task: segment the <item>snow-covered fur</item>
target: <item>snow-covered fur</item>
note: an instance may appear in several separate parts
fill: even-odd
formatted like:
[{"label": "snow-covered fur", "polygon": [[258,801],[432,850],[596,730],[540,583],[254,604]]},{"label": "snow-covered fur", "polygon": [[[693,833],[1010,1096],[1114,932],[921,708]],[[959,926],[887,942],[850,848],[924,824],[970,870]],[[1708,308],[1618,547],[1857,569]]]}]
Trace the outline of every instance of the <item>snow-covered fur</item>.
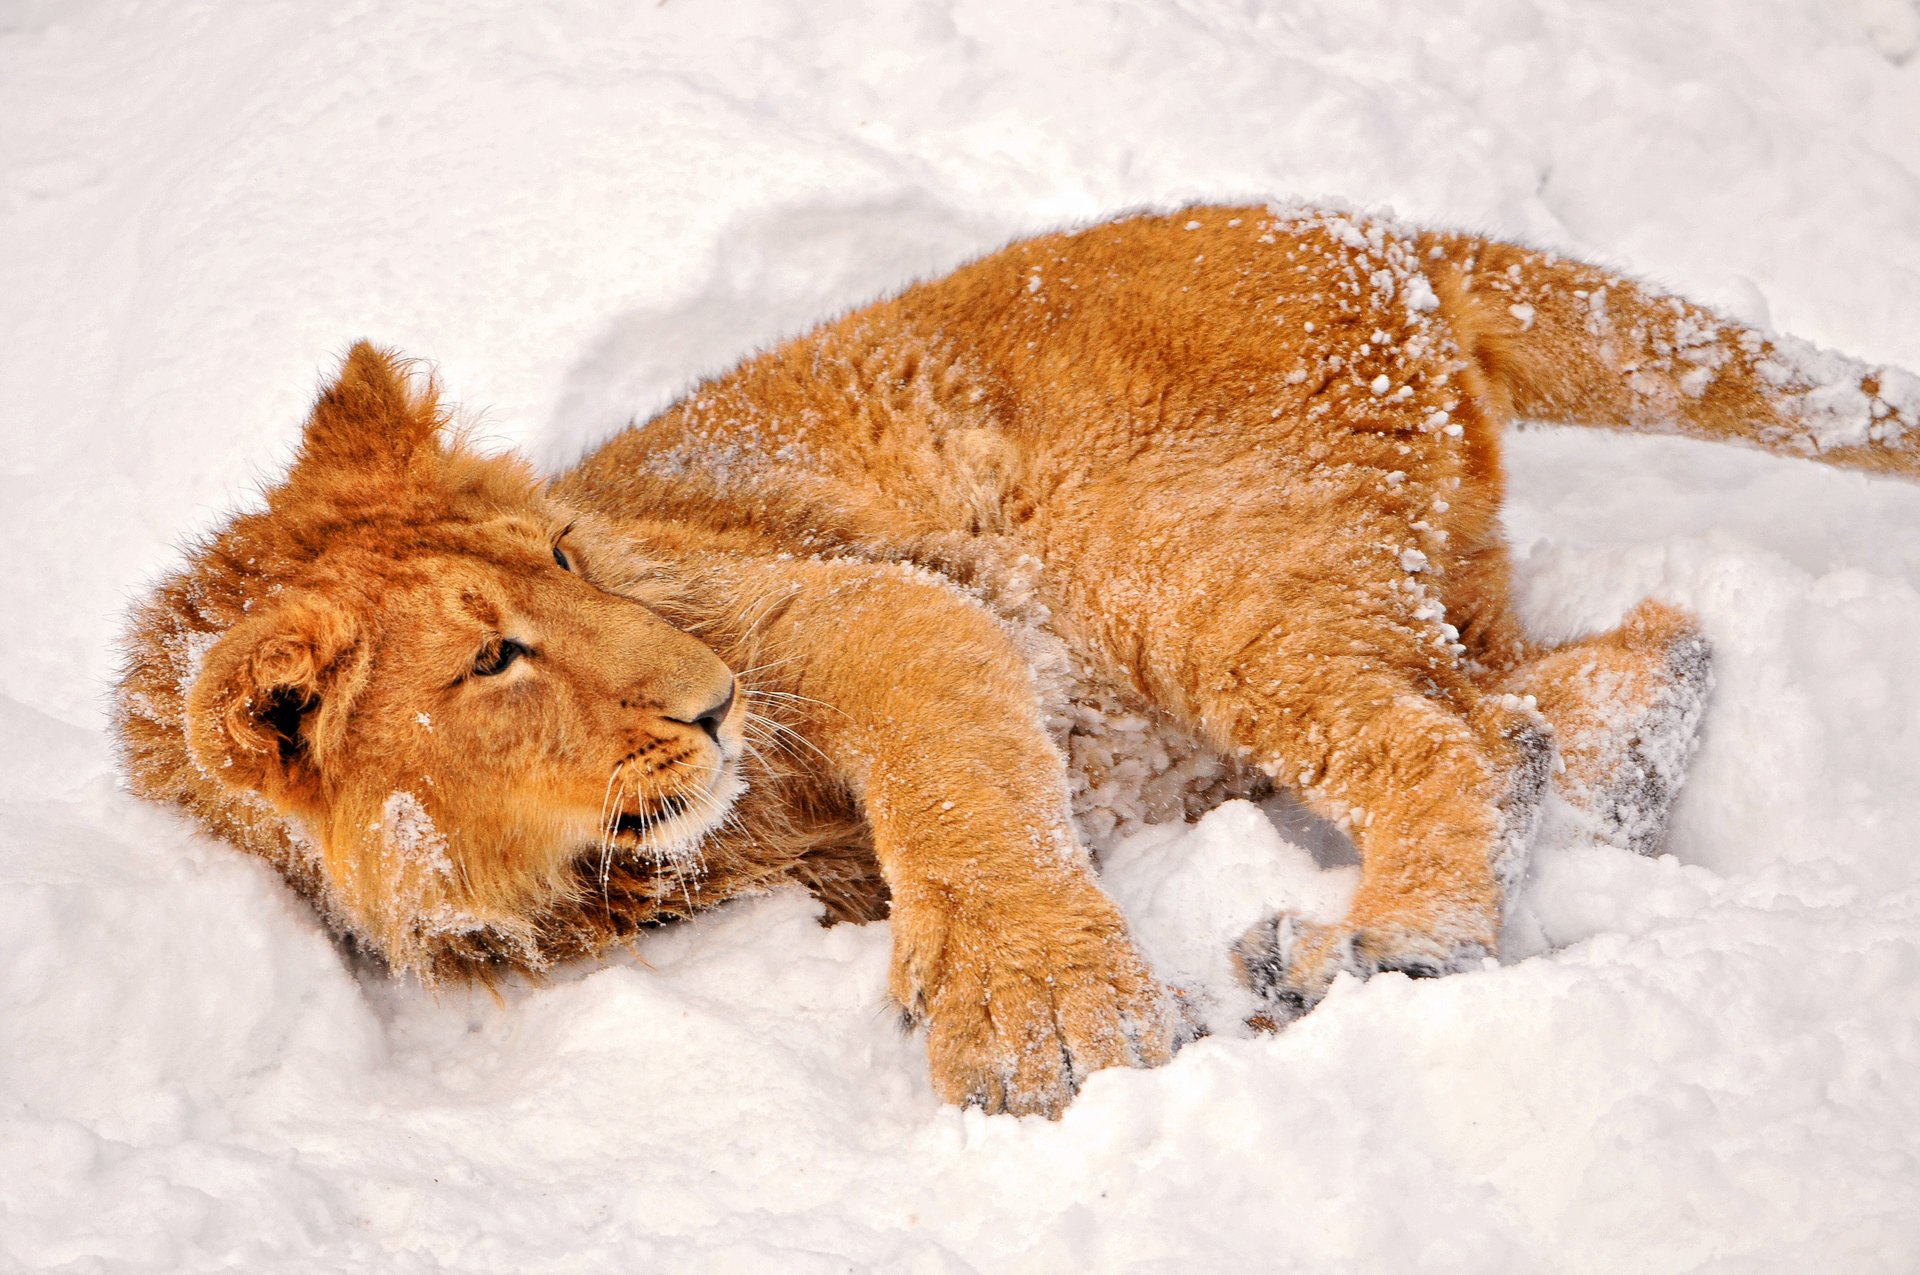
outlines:
[{"label": "snow-covered fur", "polygon": [[1194,208],[1028,240],[747,361],[542,486],[515,460],[479,458],[444,436],[438,403],[391,357],[361,344],[314,410],[299,463],[262,512],[235,519],[136,613],[116,718],[132,782],[277,864],[341,930],[394,965],[443,977],[538,969],[723,897],[799,878],[850,917],[892,907],[895,1000],[924,1021],[939,1092],[997,1110],[1058,1112],[1091,1070],[1167,1058],[1175,1014],[1093,876],[1087,842],[1274,782],[1352,833],[1364,866],[1348,917],[1334,925],[1274,917],[1239,945],[1249,980],[1287,1013],[1312,1005],[1339,971],[1441,973],[1494,952],[1558,742],[1561,795],[1637,849],[1656,845],[1707,687],[1707,648],[1683,614],[1649,602],[1622,629],[1548,652],[1529,643],[1512,614],[1500,527],[1500,427],[1515,414],[1737,439],[1870,469],[1920,473],[1915,380],[1761,335],[1618,277],[1527,250],[1336,211],[1290,208]]}]

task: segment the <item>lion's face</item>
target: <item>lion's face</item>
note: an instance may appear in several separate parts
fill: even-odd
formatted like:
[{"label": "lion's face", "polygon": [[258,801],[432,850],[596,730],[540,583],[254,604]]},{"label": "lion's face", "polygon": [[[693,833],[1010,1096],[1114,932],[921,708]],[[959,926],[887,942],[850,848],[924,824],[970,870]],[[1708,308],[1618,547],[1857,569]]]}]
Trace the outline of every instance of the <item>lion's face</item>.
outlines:
[{"label": "lion's face", "polygon": [[466,842],[463,864],[497,846],[538,841],[558,853],[611,840],[666,856],[690,845],[715,822],[738,790],[735,768],[742,742],[732,674],[715,654],[632,599],[605,592],[570,569],[576,555],[509,524],[488,529],[490,557],[439,555],[413,564],[420,580],[384,599],[368,625],[369,665],[334,761],[345,786],[370,789],[368,796],[411,791],[423,806],[447,810],[447,836]]},{"label": "lion's face", "polygon": [[[582,855],[644,854],[656,859],[685,858],[723,817],[740,791],[741,721],[732,674],[716,655],[633,600],[603,591],[555,560],[578,561],[565,549],[509,523],[483,528],[487,555],[437,555],[409,563],[418,580],[384,598],[364,627],[367,661],[336,744],[316,759],[330,783],[325,842],[335,857],[358,845],[353,864],[332,865],[336,875],[373,873],[380,898],[451,909],[446,922],[492,921],[527,910],[530,897],[568,889]],[[444,878],[404,882],[392,876],[423,868]]]},{"label": "lion's face", "polygon": [[[593,865],[623,854],[668,860],[691,855],[742,792],[743,710],[731,671],[714,652],[639,600],[611,590],[623,571],[511,464],[440,452],[428,427],[401,458],[343,448],[321,428],[331,400],[352,397],[355,360],[316,412],[301,462],[267,513],[238,524],[223,553],[254,564],[290,563],[252,582],[239,619],[207,652],[187,699],[188,742],[201,769],[230,786],[253,790],[299,821],[315,844],[333,904],[396,963],[410,966],[437,935],[487,930],[512,942],[515,928],[591,882]],[[362,359],[361,378],[388,392],[399,384],[390,367]],[[428,410],[403,394],[401,405],[418,414]]]}]

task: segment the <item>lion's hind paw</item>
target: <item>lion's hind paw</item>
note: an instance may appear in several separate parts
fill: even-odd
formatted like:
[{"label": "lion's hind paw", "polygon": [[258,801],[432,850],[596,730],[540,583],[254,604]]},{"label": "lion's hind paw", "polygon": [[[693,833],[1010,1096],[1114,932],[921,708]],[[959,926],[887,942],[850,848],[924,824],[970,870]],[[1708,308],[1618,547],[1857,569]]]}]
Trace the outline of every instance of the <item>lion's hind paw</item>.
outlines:
[{"label": "lion's hind paw", "polygon": [[1309,921],[1283,911],[1254,925],[1234,944],[1233,955],[1247,986],[1265,1002],[1262,1026],[1281,1026],[1304,1015],[1322,1000],[1335,978],[1343,971],[1363,980],[1377,973],[1399,972],[1411,978],[1434,978],[1478,967],[1490,953],[1480,942],[1452,940],[1398,927],[1354,928]]}]

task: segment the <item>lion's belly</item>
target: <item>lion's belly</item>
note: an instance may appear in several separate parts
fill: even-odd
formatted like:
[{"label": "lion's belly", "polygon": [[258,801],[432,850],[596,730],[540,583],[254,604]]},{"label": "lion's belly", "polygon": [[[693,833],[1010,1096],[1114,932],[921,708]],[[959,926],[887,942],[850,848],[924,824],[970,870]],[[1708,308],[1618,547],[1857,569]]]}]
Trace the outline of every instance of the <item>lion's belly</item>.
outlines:
[{"label": "lion's belly", "polygon": [[1119,838],[1143,826],[1193,817],[1234,797],[1259,796],[1271,788],[1257,771],[1217,752],[1132,698],[1094,681],[1070,679],[1047,698],[1049,724],[1067,757],[1070,799],[1075,820],[1096,855]]},{"label": "lion's belly", "polygon": [[934,567],[983,599],[1005,622],[1032,668],[1041,716],[1065,758],[1072,814],[1094,853],[1143,826],[1192,817],[1234,797],[1259,796],[1272,788],[1260,772],[1210,747],[1131,689],[1102,674],[1097,661],[1062,630],[1055,605],[1049,601],[1041,562],[1007,541],[984,537],[966,541],[967,552],[956,552],[950,542]]}]

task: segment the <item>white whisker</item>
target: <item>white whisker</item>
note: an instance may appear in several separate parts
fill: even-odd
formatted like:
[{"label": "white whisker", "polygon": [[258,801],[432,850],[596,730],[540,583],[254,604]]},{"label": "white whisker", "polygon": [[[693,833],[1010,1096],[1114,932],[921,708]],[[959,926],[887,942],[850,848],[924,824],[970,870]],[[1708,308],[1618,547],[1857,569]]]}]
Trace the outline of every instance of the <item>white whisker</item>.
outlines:
[{"label": "white whisker", "polygon": [[609,775],[599,819],[599,877],[603,900],[603,907],[610,915],[611,909],[608,885],[609,881],[614,829],[617,824],[620,801],[624,798],[625,786],[621,778],[627,763],[624,757]]},{"label": "white whisker", "polygon": [[847,716],[844,711],[822,700],[795,692],[756,687],[748,690],[749,697],[815,706],[843,717]]},{"label": "white whisker", "polygon": [[[749,723],[760,726],[772,733],[772,739],[784,745],[806,749],[822,762],[831,765],[831,759],[816,745],[795,729],[774,719],[748,710],[747,719]],[[796,761],[800,760],[798,753],[790,753]]]},{"label": "white whisker", "polygon": [[735,676],[743,680],[754,675],[770,669],[777,668],[793,662],[796,657],[788,656],[777,659],[766,661],[756,665],[735,671]]}]

